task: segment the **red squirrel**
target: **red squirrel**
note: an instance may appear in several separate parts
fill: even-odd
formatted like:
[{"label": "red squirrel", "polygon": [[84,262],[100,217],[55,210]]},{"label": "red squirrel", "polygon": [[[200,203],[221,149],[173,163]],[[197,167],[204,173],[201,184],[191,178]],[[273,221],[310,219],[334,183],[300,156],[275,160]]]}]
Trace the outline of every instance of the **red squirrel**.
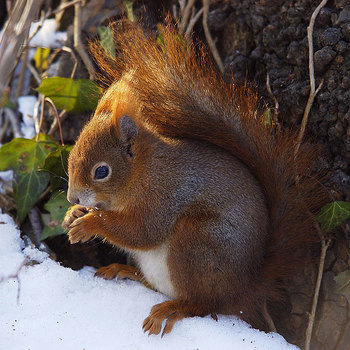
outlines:
[{"label": "red squirrel", "polygon": [[118,51],[117,59],[112,60],[105,51],[96,44],[92,45],[93,54],[107,80],[114,80],[99,102],[93,117],[83,129],[69,156],[69,186],[67,198],[74,205],[68,211],[62,225],[68,230],[70,243],[85,242],[97,236],[129,253],[136,262],[136,267],[118,264],[100,268],[96,274],[104,278],[125,277],[141,281],[168,296],[170,300],[154,306],[143,324],[143,329],[150,334],[160,334],[164,320],[163,334],[170,332],[174,324],[185,317],[224,314],[236,314],[253,323],[260,319],[266,302],[270,304],[281,300],[284,279],[292,273],[299,258],[295,251],[316,240],[311,215],[319,206],[317,181],[312,175],[312,163],[315,157],[313,149],[302,145],[295,157],[295,132],[277,129],[265,120],[263,113],[259,111],[257,95],[246,87],[241,88],[227,84],[214,67],[205,50],[191,40],[182,39],[170,25],[161,29],[161,45],[151,34],[134,24],[115,30],[115,40]]}]

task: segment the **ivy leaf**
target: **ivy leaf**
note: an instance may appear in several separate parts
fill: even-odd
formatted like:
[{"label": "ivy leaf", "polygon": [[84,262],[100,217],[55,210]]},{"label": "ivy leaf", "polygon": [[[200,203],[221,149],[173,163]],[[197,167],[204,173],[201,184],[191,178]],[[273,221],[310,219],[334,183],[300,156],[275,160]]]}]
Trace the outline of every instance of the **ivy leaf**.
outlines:
[{"label": "ivy leaf", "polygon": [[65,146],[59,146],[58,149],[48,154],[46,158],[43,167],[43,171],[47,171],[50,176],[50,181],[53,191],[60,189],[66,189],[68,184],[67,168],[68,160],[69,153],[72,148],[69,144]]},{"label": "ivy leaf", "polygon": [[115,58],[116,57],[114,39],[113,30],[110,28],[105,26],[101,26],[97,28],[98,36],[99,34],[101,44],[106,53],[113,58]]},{"label": "ivy leaf", "polygon": [[37,143],[34,139],[16,138],[2,146],[0,149],[0,171],[11,169],[15,171],[26,171],[43,166],[45,158],[50,152],[57,148],[57,143],[56,143],[46,136],[42,136]]},{"label": "ivy leaf", "polygon": [[0,171],[12,169],[14,172],[14,178],[13,185],[15,196],[15,200],[17,208],[17,214],[19,222],[22,223],[28,213],[35,203],[39,198],[47,186],[49,181],[49,174],[41,172],[41,168],[47,155],[57,148],[57,143],[53,142],[49,137],[42,135],[37,143],[34,139],[16,138],[4,145],[0,149]]},{"label": "ivy leaf", "polygon": [[[43,240],[49,237],[51,237],[66,233],[67,231],[62,228],[61,224],[68,209],[71,205],[66,199],[66,192],[61,191],[59,192],[54,192],[48,202],[44,205],[44,209],[49,212],[49,222],[47,222],[44,228],[40,239]],[[45,221],[43,217],[44,223]]]},{"label": "ivy leaf", "polygon": [[89,110],[92,110],[96,108],[98,100],[103,90],[93,81],[86,79],[80,79],[74,80],[69,78],[57,77],[45,78],[37,90],[39,92],[45,96],[51,98],[58,109],[64,109],[69,112],[78,113]]},{"label": "ivy leaf", "polygon": [[348,270],[338,274],[336,277],[334,277],[336,284],[335,291],[340,294],[344,295],[347,299],[350,304],[350,270]]},{"label": "ivy leaf", "polygon": [[17,217],[20,223],[22,223],[29,212],[46,188],[49,182],[49,176],[48,174],[36,171],[29,172],[20,172],[14,174],[14,183],[13,181],[14,196],[17,208]]},{"label": "ivy leaf", "polygon": [[323,232],[328,232],[330,231],[339,225],[344,221],[350,218],[350,202],[340,201],[336,201],[323,206],[320,212],[316,217],[317,221],[321,224],[321,228]]}]

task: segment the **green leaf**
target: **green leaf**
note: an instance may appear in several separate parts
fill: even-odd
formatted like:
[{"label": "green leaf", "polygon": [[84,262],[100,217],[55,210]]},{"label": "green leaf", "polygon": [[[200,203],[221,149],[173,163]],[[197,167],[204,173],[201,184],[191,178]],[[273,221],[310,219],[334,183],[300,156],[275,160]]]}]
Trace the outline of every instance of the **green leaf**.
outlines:
[{"label": "green leaf", "polygon": [[14,138],[11,142],[7,143],[0,148],[0,171],[11,169],[15,171],[30,171],[43,166],[47,154],[56,149],[58,144],[56,143],[46,136],[41,135],[37,143],[34,139]]},{"label": "green leaf", "polygon": [[323,232],[328,232],[332,230],[339,225],[345,220],[350,219],[350,202],[340,201],[336,201],[323,206],[320,212],[316,217],[317,221],[321,224],[321,228]]},{"label": "green leaf", "polygon": [[52,99],[58,109],[64,109],[69,112],[76,113],[95,109],[99,98],[102,93],[102,89],[94,82],[87,79],[82,79],[74,80],[69,78],[55,77],[50,78],[43,79],[40,86],[37,90],[43,95]]},{"label": "green leaf", "polygon": [[106,53],[113,58],[117,57],[116,56],[113,31],[111,28],[105,26],[101,26],[97,28],[98,36],[99,34],[101,44]]},{"label": "green leaf", "polygon": [[14,178],[13,185],[15,200],[17,208],[17,216],[20,223],[22,223],[28,213],[33,206],[47,187],[49,180],[49,175],[40,170],[44,164],[45,159],[48,154],[57,148],[58,144],[54,142],[47,136],[41,135],[38,142],[33,139],[29,139],[17,138],[6,144],[0,148],[0,171],[12,169],[14,172]]},{"label": "green leaf", "polygon": [[[68,209],[71,205],[66,199],[66,192],[61,191],[53,193],[50,199],[44,206],[44,207],[50,214],[49,222],[45,226],[41,236],[41,240],[68,232],[62,228],[61,224]],[[47,220],[43,220],[44,222]]]},{"label": "green leaf", "polygon": [[350,270],[346,270],[346,271],[340,273],[335,277],[334,277],[336,284],[335,291],[340,294],[344,295],[347,299],[350,304]]},{"label": "green leaf", "polygon": [[50,176],[50,182],[53,191],[60,189],[66,189],[68,184],[68,178],[67,171],[68,159],[69,153],[72,148],[69,144],[65,146],[59,146],[58,149],[48,154],[45,160],[43,167],[43,171],[47,171]]},{"label": "green leaf", "polygon": [[14,183],[13,181],[14,196],[17,208],[17,217],[20,223],[22,223],[29,212],[46,188],[49,182],[49,176],[48,174],[36,171],[29,172],[20,172],[14,174]]},{"label": "green leaf", "polygon": [[133,1],[128,0],[124,0],[123,3],[123,5],[125,9],[127,16],[127,17],[130,21],[135,22],[136,20],[136,18],[133,12]]}]

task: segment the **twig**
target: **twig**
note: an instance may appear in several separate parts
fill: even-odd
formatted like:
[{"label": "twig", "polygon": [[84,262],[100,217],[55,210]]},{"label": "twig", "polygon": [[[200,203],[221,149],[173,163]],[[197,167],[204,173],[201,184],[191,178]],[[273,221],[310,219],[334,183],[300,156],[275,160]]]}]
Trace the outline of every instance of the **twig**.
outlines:
[{"label": "twig", "polygon": [[52,14],[56,14],[62,11],[63,11],[69,7],[73,6],[79,3],[81,3],[86,0],[73,0],[75,1],[68,2],[64,4],[61,4],[56,10],[52,11],[51,15]]},{"label": "twig", "polygon": [[57,109],[53,101],[48,97],[47,98],[46,96],[45,101],[49,102],[49,104],[53,107],[55,114],[59,129],[60,133],[61,142],[62,146],[64,146],[63,135],[60,121],[60,117],[58,113]]},{"label": "twig", "polygon": [[316,18],[320,11],[326,4],[328,0],[322,0],[320,4],[316,8],[311,16],[309,25],[307,29],[308,44],[309,50],[309,70],[310,88],[310,92],[306,107],[305,108],[302,120],[300,131],[297,137],[295,152],[295,157],[298,152],[305,133],[306,125],[308,120],[308,116],[312,106],[314,99],[321,88],[323,84],[323,79],[316,90],[315,87],[314,67],[313,50],[313,31]]},{"label": "twig", "polygon": [[62,50],[70,53],[74,62],[74,65],[71,73],[71,77],[69,78],[73,79],[75,75],[78,64],[78,60],[75,54],[71,48],[64,46],[63,45]]},{"label": "twig", "polygon": [[[57,118],[55,118],[52,124],[48,133],[48,135],[52,135],[58,128],[59,126]],[[62,110],[59,115],[59,120],[61,124],[68,116],[68,114],[66,110]]]},{"label": "twig", "polygon": [[[179,25],[179,32],[182,36],[184,34],[188,23],[195,0],[188,0],[188,1],[182,13]],[[180,5],[181,7],[181,2]]]},{"label": "twig", "polygon": [[224,74],[224,67],[221,59],[214,42],[212,38],[209,30],[207,20],[208,22],[209,6],[209,0],[202,0],[203,2],[203,26],[207,42],[214,58],[222,74],[223,72]]},{"label": "twig", "polygon": [[38,72],[32,64],[28,61],[27,64],[27,66],[29,70],[33,76],[39,86],[41,83],[41,78]]},{"label": "twig", "polygon": [[50,56],[48,60],[48,66],[50,65],[61,51],[65,51],[71,54],[74,63],[70,78],[73,79],[75,75],[78,64],[78,60],[73,50],[70,48],[66,46],[61,47],[63,48],[59,48],[54,51]]},{"label": "twig", "polygon": [[270,80],[268,72],[266,75],[266,87],[268,92],[270,96],[274,102],[274,115],[273,113],[274,119],[274,124],[279,127],[278,117],[279,109],[279,104],[277,99],[273,93],[270,84]]},{"label": "twig", "polygon": [[23,135],[21,131],[19,126],[19,122],[17,116],[13,110],[5,106],[4,111],[11,123],[14,135],[14,137],[22,137]]},{"label": "twig", "polygon": [[173,4],[172,10],[173,8],[173,16],[176,21],[178,20],[178,15],[177,8],[176,4]]},{"label": "twig", "polygon": [[309,315],[308,325],[306,331],[305,350],[309,350],[310,346],[313,328],[315,317],[318,301],[320,288],[322,280],[325,261],[327,251],[331,242],[331,238],[325,238],[318,224],[315,220],[315,224],[317,231],[321,238],[321,252],[319,265],[317,278],[316,283],[313,300],[311,312]]},{"label": "twig", "polygon": [[74,5],[75,12],[74,19],[74,48],[76,49],[85,65],[88,71],[90,80],[94,80],[95,76],[95,71],[92,63],[90,59],[85,50],[81,41],[81,3],[79,2]]},{"label": "twig", "polygon": [[29,260],[29,258],[28,256],[24,258],[24,259],[18,268],[15,273],[12,274],[5,277],[1,277],[0,279],[0,283],[1,283],[6,280],[12,279],[13,278],[17,280],[17,304],[19,304],[19,299],[20,295],[21,285],[19,277],[19,274],[21,270]]},{"label": "twig", "polygon": [[189,38],[192,32],[194,26],[199,19],[200,17],[203,13],[204,9],[202,8],[195,14],[197,15],[191,16],[191,17],[190,21],[187,27],[185,34],[184,33],[185,38]]}]

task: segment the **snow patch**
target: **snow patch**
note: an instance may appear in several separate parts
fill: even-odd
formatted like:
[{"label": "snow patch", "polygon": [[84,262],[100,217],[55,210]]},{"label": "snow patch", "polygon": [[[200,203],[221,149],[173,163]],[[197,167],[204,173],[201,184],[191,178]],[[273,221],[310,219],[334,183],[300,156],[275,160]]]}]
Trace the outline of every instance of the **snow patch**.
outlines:
[{"label": "snow patch", "polygon": [[[55,19],[48,19],[44,21],[42,26],[32,39],[30,40],[29,45],[32,46],[40,47],[57,48],[61,47],[63,43],[67,40],[67,33],[65,32],[56,31],[57,29],[57,24]],[[31,24],[30,33],[30,37],[37,29],[41,22],[35,22]]]},{"label": "snow patch", "polygon": [[[280,335],[273,333],[267,334],[251,328],[248,324],[232,316],[219,316],[218,323],[209,317],[201,318],[187,318],[177,323],[171,333],[163,337],[157,336],[148,336],[143,333],[141,325],[153,305],[166,300],[165,296],[150,290],[135,281],[108,281],[94,277],[95,269],[85,268],[77,272],[63,267],[35,248],[25,247],[20,234],[13,221],[8,215],[0,214],[0,279],[4,278],[0,283],[0,348],[9,350],[28,349],[42,350],[69,349],[108,350],[122,349],[163,350],[205,349],[276,350],[296,350],[297,347],[290,345]],[[16,272],[26,256],[36,261],[23,267],[19,273],[20,283],[19,301],[17,304],[18,280],[5,278]]]}]

